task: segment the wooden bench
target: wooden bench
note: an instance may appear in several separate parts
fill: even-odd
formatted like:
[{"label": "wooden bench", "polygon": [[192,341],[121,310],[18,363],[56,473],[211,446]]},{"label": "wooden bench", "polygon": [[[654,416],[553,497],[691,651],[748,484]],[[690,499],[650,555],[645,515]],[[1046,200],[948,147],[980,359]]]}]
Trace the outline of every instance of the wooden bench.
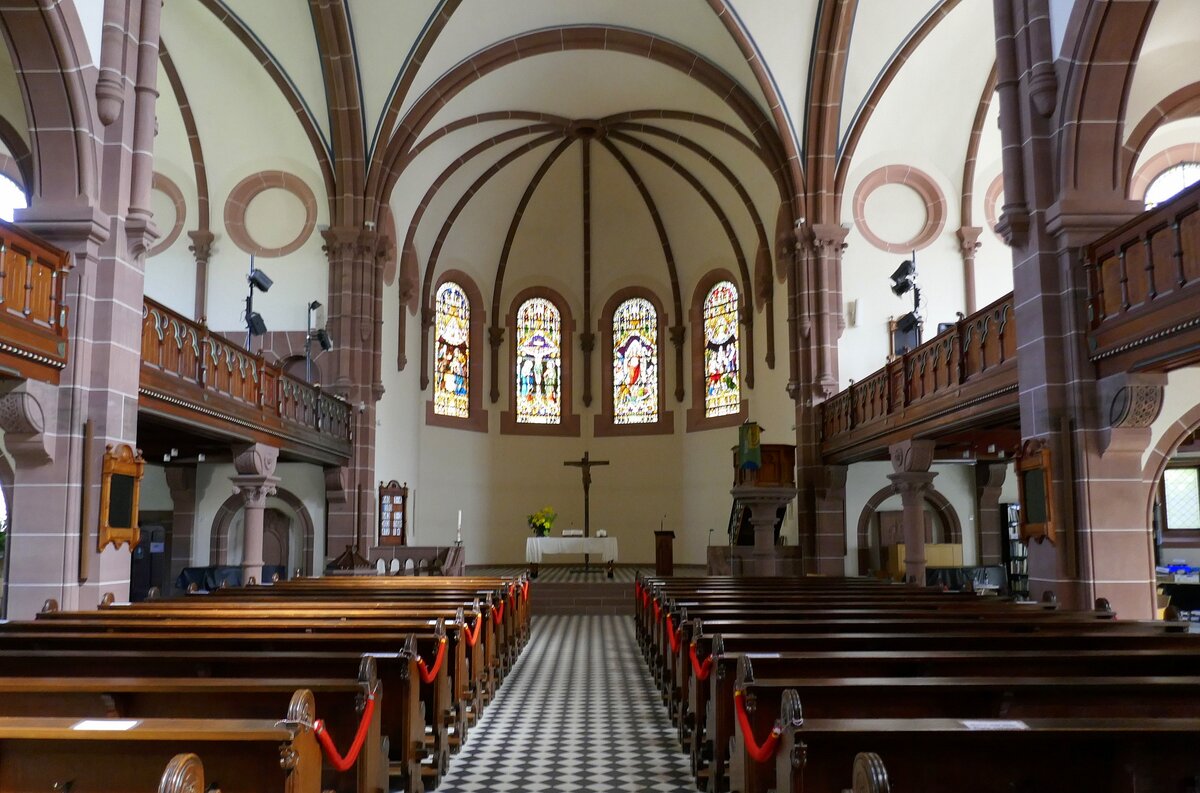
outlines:
[{"label": "wooden bench", "polygon": [[139,790],[151,790],[188,772],[172,760],[179,753],[188,752],[206,757],[208,779],[226,793],[319,793],[321,789],[321,752],[310,725],[313,702],[311,692],[296,692],[287,711],[278,720],[142,719],[121,724],[118,720],[53,717],[0,717],[0,792],[23,793],[30,791],[70,791],[76,784],[87,793],[126,793]]}]

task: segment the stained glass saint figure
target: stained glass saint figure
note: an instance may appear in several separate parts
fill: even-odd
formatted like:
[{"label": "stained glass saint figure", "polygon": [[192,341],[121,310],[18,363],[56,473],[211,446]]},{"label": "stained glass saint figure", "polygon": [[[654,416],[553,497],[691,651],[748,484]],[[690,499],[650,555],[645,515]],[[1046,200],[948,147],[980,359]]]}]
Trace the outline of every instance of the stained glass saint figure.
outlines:
[{"label": "stained glass saint figure", "polygon": [[518,310],[516,321],[516,365],[515,370],[517,423],[556,424],[561,422],[562,333],[560,312],[554,304],[545,298],[531,298],[523,303]]},{"label": "stained glass saint figure", "polygon": [[658,420],[659,367],[658,362],[658,322],[655,307],[646,298],[631,298],[621,303],[613,314],[613,417],[616,424],[652,423]]},{"label": "stained glass saint figure", "polygon": [[434,368],[434,410],[436,414],[466,419],[469,415],[469,356],[470,302],[461,286],[453,282],[446,282],[439,287],[436,298],[435,321],[436,334]]},{"label": "stained glass saint figure", "polygon": [[705,417],[716,417],[737,413],[740,409],[739,363],[738,342],[738,294],[736,286],[728,281],[721,281],[714,285],[707,295],[703,303],[705,388]]}]

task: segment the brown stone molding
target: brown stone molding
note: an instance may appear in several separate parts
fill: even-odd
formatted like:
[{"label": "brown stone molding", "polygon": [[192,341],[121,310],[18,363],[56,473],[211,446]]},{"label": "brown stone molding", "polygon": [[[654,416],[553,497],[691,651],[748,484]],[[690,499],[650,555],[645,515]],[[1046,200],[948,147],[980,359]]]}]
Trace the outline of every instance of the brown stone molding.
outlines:
[{"label": "brown stone molding", "polygon": [[1129,198],[1144,202],[1147,190],[1156,178],[1174,166],[1188,162],[1200,162],[1200,143],[1189,143],[1172,146],[1152,156],[1139,166],[1130,181]]},{"label": "brown stone molding", "polygon": [[982,246],[978,239],[982,231],[980,227],[964,226],[959,228],[956,235],[959,240],[963,261],[965,308],[967,314],[973,314],[977,309],[975,269],[975,253]]},{"label": "brown stone molding", "polygon": [[33,157],[32,178],[27,181],[27,191],[37,203],[76,206],[82,197],[88,206],[99,198],[97,153],[100,149],[92,121],[86,76],[91,72],[78,61],[76,43],[86,39],[73,4],[56,3],[45,6],[8,6],[0,9],[0,23],[4,28],[28,118],[35,119],[29,130]]},{"label": "brown stone molding", "polygon": [[334,196],[336,192],[334,170],[329,153],[318,124],[306,106],[299,93],[276,58],[261,42],[243,21],[230,11],[223,0],[198,0],[208,10],[241,42],[272,79],[284,99],[292,109],[298,122],[308,138],[324,183],[326,196]]},{"label": "brown stone molding", "polygon": [[[568,302],[553,290],[541,286],[527,288],[516,295],[512,301],[505,325],[509,339],[508,369],[510,409],[501,413],[500,434],[579,437],[580,433],[580,416],[574,411],[573,394],[573,384],[575,377],[573,362],[575,323]],[[517,423],[516,404],[516,316],[521,304],[534,297],[546,298],[559,309],[562,325],[562,365],[560,374],[561,394],[561,419],[559,425]]]},{"label": "brown stone molding", "polygon": [[331,225],[360,226],[367,218],[364,212],[367,147],[361,85],[348,3],[325,0],[308,0],[322,66],[332,148],[336,155],[333,163],[337,190],[329,193]]},{"label": "brown stone molding", "polygon": [[154,172],[152,180],[152,188],[166,195],[173,204],[175,212],[174,226],[147,252],[147,258],[152,257],[167,250],[179,237],[186,220],[187,206],[182,192],[178,185],[168,177],[158,172]]},{"label": "brown stone molding", "polygon": [[[974,226],[973,217],[973,207],[975,183],[975,174],[983,126],[987,118],[996,89],[997,69],[994,61],[977,106],[976,113],[968,140],[967,154],[964,163],[960,209],[960,226]],[[968,313],[972,312],[974,308],[968,308]]]},{"label": "brown stone molding", "polygon": [[210,203],[207,176],[207,171],[195,116],[177,68],[165,44],[160,39],[159,46],[159,54],[165,75],[172,90],[182,117],[192,158],[197,190],[197,231],[208,231],[210,227]]},{"label": "brown stone molding", "polygon": [[999,502],[1002,487],[1007,475],[1008,464],[1004,462],[977,462],[974,467],[975,479],[975,495],[979,519],[977,530],[979,544],[978,549],[979,565],[1001,564],[1003,559],[1002,547],[1007,538],[1005,527],[1006,516],[1000,513]]},{"label": "brown stone molding", "polygon": [[[229,532],[233,519],[243,508],[244,502],[242,494],[236,493],[226,499],[217,510],[210,532],[210,565],[228,565],[228,546]],[[296,514],[301,524],[303,545],[302,552],[302,574],[308,576],[313,574],[313,552],[315,540],[315,527],[312,516],[302,500],[289,490],[276,486],[274,497],[288,505]]]},{"label": "brown stone molding", "polygon": [[913,30],[898,50],[894,53],[876,79],[869,94],[864,98],[845,135],[841,155],[838,160],[834,194],[838,204],[836,217],[840,217],[840,202],[845,193],[845,186],[857,147],[876,109],[900,71],[917,49],[933,31],[962,0],[940,0],[935,8],[928,13],[917,28]]},{"label": "brown stone molding", "polygon": [[1062,76],[1061,106],[1055,123],[1061,134],[1059,142],[1058,181],[1064,193],[1124,196],[1127,189],[1118,158],[1123,146],[1124,115],[1140,50],[1156,6],[1150,2],[1093,2],[1074,5],[1059,58],[1067,65]]},{"label": "brown stone molding", "polygon": [[[743,397],[739,412],[719,417],[709,417],[705,416],[704,387],[705,372],[704,361],[705,337],[703,323],[703,303],[712,287],[721,281],[729,281],[737,285],[737,281],[727,269],[719,268],[707,273],[700,279],[695,290],[689,312],[689,324],[692,330],[692,337],[690,361],[691,369],[692,403],[686,413],[686,432],[693,432],[737,426],[749,418],[748,400]],[[743,339],[744,323],[749,313],[744,310],[745,292],[739,287],[739,312],[742,322],[739,326],[739,346]],[[745,361],[745,348],[739,350],[739,361]]]},{"label": "brown stone molding", "polygon": [[836,181],[837,159],[841,140],[842,102],[844,96],[848,49],[859,0],[842,0],[838,2],[820,4],[813,32],[813,61],[810,67],[807,128],[805,144],[806,212],[808,223],[840,223],[840,195]]},{"label": "brown stone molding", "polygon": [[782,149],[779,155],[781,164],[785,165],[787,177],[792,187],[789,200],[785,201],[791,208],[792,217],[799,217],[803,211],[802,196],[798,194],[805,182],[798,142],[794,139],[791,127],[784,108],[784,101],[776,89],[775,84],[748,34],[742,29],[728,5],[728,0],[708,0],[709,4],[741,51],[745,59],[755,76],[758,86],[771,110],[776,136],[769,139],[770,143]]},{"label": "brown stone molding", "polygon": [[[308,240],[316,226],[317,206],[316,197],[303,179],[291,173],[280,171],[262,171],[246,177],[233,188],[225,204],[224,219],[226,230],[231,241],[241,250],[262,258],[278,258],[295,252]],[[255,197],[268,189],[282,189],[299,199],[304,209],[305,215],[301,230],[293,240],[279,247],[269,248],[255,241],[245,223],[246,210]]]},{"label": "brown stone molding", "polygon": [[985,193],[983,207],[987,226],[998,239],[1007,244],[998,227],[999,221],[996,211],[997,205],[1004,192],[1004,173],[996,175]]},{"label": "brown stone molding", "polygon": [[[410,107],[403,120],[393,126],[396,132],[380,153],[378,170],[373,170],[367,187],[372,200],[379,204],[385,202],[408,161],[407,157],[427,126],[457,94],[475,82],[512,63],[542,54],[579,50],[600,50],[625,53],[647,58],[683,72],[721,97],[736,115],[743,121],[766,151],[778,152],[781,146],[774,126],[747,91],[724,72],[697,54],[669,41],[630,29],[601,26],[580,26],[533,31],[496,43],[464,60],[427,89]],[[780,156],[779,167],[786,168],[788,163]],[[403,97],[393,97],[393,104]]]},{"label": "brown stone molding", "polygon": [[[484,331],[487,323],[483,297],[473,279],[465,272],[455,269],[448,269],[441,274],[433,291],[433,302],[429,307],[430,317],[436,317],[436,294],[443,284],[452,281],[462,287],[468,298],[470,305],[469,330],[468,417],[464,419],[438,414],[434,411],[434,398],[426,402],[425,422],[427,426],[433,426],[484,432],[488,432],[488,412],[483,408],[485,342]],[[434,329],[433,325],[423,325],[422,340],[422,382],[426,381],[432,365],[428,352],[430,347],[436,340],[433,336]]]},{"label": "brown stone molding", "polygon": [[[962,540],[962,528],[961,521],[955,509],[945,496],[927,484],[924,494],[924,500],[941,522],[946,534],[946,542],[959,544]],[[861,512],[857,524],[858,547],[860,551],[870,548],[871,532],[870,521],[880,505],[895,495],[901,494],[899,488],[893,483],[880,489],[868,499]],[[866,574],[865,570],[859,570],[860,574]]]},{"label": "brown stone molding", "polygon": [[23,381],[5,393],[0,394],[0,430],[3,434],[5,448],[19,467],[44,465],[53,461],[55,439],[46,432],[46,410],[42,403],[43,399],[54,396],[53,387],[32,381]]},{"label": "brown stone molding", "polygon": [[[882,167],[873,171],[862,180],[855,191],[853,211],[856,225],[866,240],[879,249],[896,254],[901,254],[927,247],[939,237],[945,225],[947,210],[946,198],[934,180],[926,173],[914,167],[896,164]],[[921,229],[909,240],[902,242],[889,242],[878,237],[869,226],[865,209],[868,198],[878,188],[889,184],[901,184],[913,190],[925,204],[927,218]]]},{"label": "brown stone molding", "polygon": [[[499,121],[526,121],[531,123],[522,128],[532,133],[558,128],[565,131],[571,122],[571,118],[547,113],[509,109],[511,110],[494,111],[466,116],[455,120],[429,133],[416,143],[405,161],[412,161],[436,142],[449,134],[484,123]],[[504,134],[509,134],[516,130],[508,130]],[[470,155],[463,154],[464,159]]]},{"label": "brown stone molding", "polygon": [[1146,113],[1129,134],[1122,150],[1126,183],[1129,185],[1128,195],[1133,198],[1140,198],[1144,193],[1144,187],[1139,190],[1134,173],[1145,147],[1156,130],[1166,123],[1185,118],[1200,116],[1200,82],[1194,82],[1179,89],[1160,101]]},{"label": "brown stone molding", "polygon": [[889,448],[889,456],[894,472],[901,473],[928,472],[932,464],[936,448],[935,442],[928,440],[908,440],[893,444]]},{"label": "brown stone molding", "polygon": [[[665,402],[667,362],[665,340],[668,330],[668,318],[657,295],[649,289],[634,286],[618,290],[606,303],[602,310],[599,335],[601,371],[601,410],[594,418],[593,433],[594,437],[660,435],[674,433],[674,413],[665,409]],[[614,420],[614,385],[612,340],[614,313],[621,303],[635,297],[645,298],[654,306],[658,322],[657,339],[658,371],[658,420],[652,423],[630,424],[616,424]]]},{"label": "brown stone molding", "polygon": [[1153,507],[1158,484],[1170,462],[1183,445],[1192,441],[1200,427],[1200,404],[1197,404],[1172,423],[1150,450],[1142,470],[1142,479],[1146,487],[1146,526],[1153,526]]}]

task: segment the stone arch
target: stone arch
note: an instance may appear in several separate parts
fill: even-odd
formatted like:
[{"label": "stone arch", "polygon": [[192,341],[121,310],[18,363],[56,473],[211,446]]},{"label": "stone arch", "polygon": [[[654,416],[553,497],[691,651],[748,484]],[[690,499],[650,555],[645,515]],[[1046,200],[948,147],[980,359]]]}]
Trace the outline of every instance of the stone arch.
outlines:
[{"label": "stone arch", "polygon": [[1158,483],[1163,475],[1168,463],[1179,447],[1186,439],[1200,428],[1200,404],[1194,406],[1173,423],[1151,450],[1143,468],[1142,477],[1146,489],[1145,498],[1146,527],[1153,526],[1153,502]]},{"label": "stone arch", "polygon": [[[215,514],[210,534],[210,565],[223,564],[228,557],[228,544],[229,532],[233,519],[243,508],[241,495],[235,493],[224,501]],[[315,541],[315,526],[311,515],[301,499],[285,488],[277,487],[275,497],[289,506],[299,518],[302,532],[302,575],[313,575],[313,552]]]},{"label": "stone arch", "polygon": [[[944,526],[947,543],[962,543],[962,530],[961,521],[954,507],[944,495],[931,487],[925,494],[925,501]],[[868,499],[860,513],[857,526],[858,546],[860,551],[870,547],[870,520],[880,505],[899,492],[894,483],[880,489]]]},{"label": "stone arch", "polygon": [[25,186],[32,204],[51,203],[60,206],[92,205],[98,196],[97,139],[95,132],[96,117],[85,78],[89,71],[77,51],[86,38],[74,6],[71,2],[0,8],[0,24],[15,67],[17,81],[24,101],[31,142],[32,163],[30,181]]}]

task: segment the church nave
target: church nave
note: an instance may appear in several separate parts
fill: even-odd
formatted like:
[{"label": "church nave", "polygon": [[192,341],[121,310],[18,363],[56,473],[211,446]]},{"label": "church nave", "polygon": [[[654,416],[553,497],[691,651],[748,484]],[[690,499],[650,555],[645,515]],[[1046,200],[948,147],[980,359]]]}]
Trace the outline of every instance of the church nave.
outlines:
[{"label": "church nave", "polygon": [[535,616],[530,642],[459,754],[452,759],[449,773],[438,789],[440,793],[505,793],[509,791],[656,791],[662,793],[689,793],[693,790],[688,759],[679,749],[676,735],[636,645],[633,618],[606,616]]}]

